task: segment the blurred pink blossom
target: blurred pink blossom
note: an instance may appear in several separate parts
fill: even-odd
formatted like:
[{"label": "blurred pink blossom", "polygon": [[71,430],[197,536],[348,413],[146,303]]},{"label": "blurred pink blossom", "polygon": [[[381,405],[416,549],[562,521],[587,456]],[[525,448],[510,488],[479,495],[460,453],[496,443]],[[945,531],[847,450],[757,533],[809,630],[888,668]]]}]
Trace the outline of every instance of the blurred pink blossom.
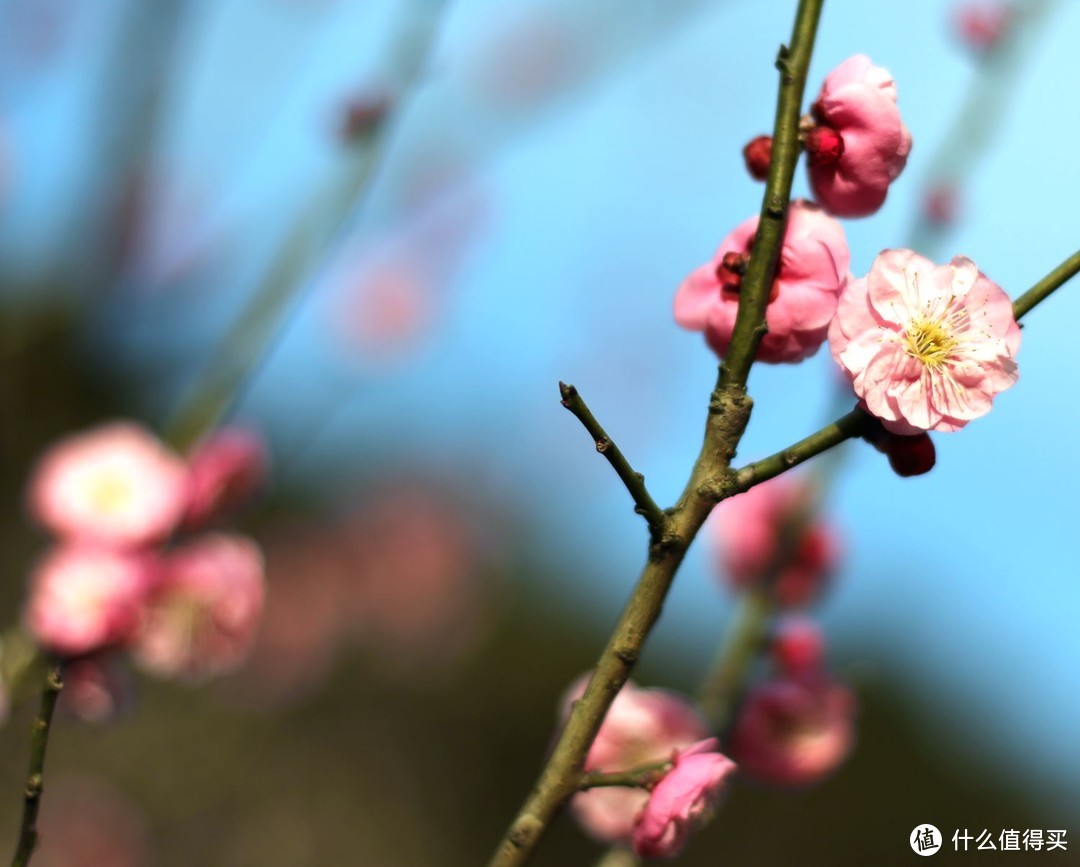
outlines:
[{"label": "blurred pink blossom", "polygon": [[135,547],[164,539],[175,529],[187,505],[189,490],[188,473],[183,461],[164,446],[153,434],[137,424],[120,421],[67,437],[51,447],[40,460],[29,482],[28,501],[30,512],[36,521],[63,538],[114,546]]},{"label": "blurred pink blossom", "polygon": [[632,838],[635,851],[641,858],[673,858],[682,852],[691,833],[710,819],[717,806],[726,780],[736,769],[736,764],[718,751],[718,740],[710,737],[674,754],[674,766],[653,788],[645,808],[636,821]]},{"label": "blurred pink blossom", "polygon": [[117,655],[106,653],[83,657],[66,664],[63,669],[63,688],[59,700],[59,709],[84,723],[98,724],[110,721],[131,705],[134,695],[134,688],[130,672]]},{"label": "blurred pink blossom", "polygon": [[957,37],[970,48],[980,52],[989,52],[997,48],[1008,31],[1013,21],[1014,13],[1010,3],[1002,2],[987,2],[959,3],[954,9],[953,20],[954,31]]},{"label": "blurred pink blossom", "polygon": [[[616,697],[585,760],[585,770],[608,772],[620,771],[668,758],[674,750],[688,746],[708,736],[708,726],[689,700],[677,694],[660,689],[642,689],[629,681]],[[649,799],[646,790],[620,787],[600,787],[576,794],[570,802],[571,810],[578,822],[594,838],[608,843],[629,842],[633,833],[635,819]],[[562,715],[565,720],[569,715],[572,703],[584,693],[590,674],[585,674],[571,686],[562,699]]]},{"label": "blurred pink blossom", "polygon": [[[794,201],[791,205],[785,237],[766,311],[768,330],[759,347],[757,359],[770,363],[797,362],[813,354],[825,340],[829,323],[835,313],[838,295],[849,278],[850,255],[841,225],[810,202]],[[675,320],[684,328],[705,332],[708,343],[719,356],[727,352],[734,328],[742,279],[760,219],[756,215],[742,223],[724,239],[711,261],[695,270],[679,287],[674,302]]]},{"label": "blurred pink blossom", "polygon": [[775,628],[771,648],[772,657],[780,670],[791,676],[799,676],[820,670],[824,660],[824,639],[820,629],[813,619],[805,615],[786,615],[778,621]]},{"label": "blurred pink blossom", "polygon": [[162,676],[198,680],[232,671],[245,661],[254,641],[264,600],[263,558],[258,546],[246,537],[222,534],[208,534],[178,547],[166,555],[161,582],[149,600],[141,629],[133,647],[134,658],[144,669]]},{"label": "blurred pink blossom", "polygon": [[268,473],[268,453],[262,437],[253,430],[235,427],[229,427],[216,432],[197,445],[188,459],[190,475],[190,497],[184,519],[187,526],[200,526],[243,505],[265,484]]},{"label": "blurred pink blossom", "polygon": [[817,599],[839,560],[840,544],[836,533],[812,508],[812,489],[810,483],[798,477],[787,475],[757,485],[746,492],[724,501],[715,509],[712,524],[714,538],[720,543],[720,567],[733,588],[743,589],[766,584],[779,605],[786,607],[797,607],[810,604]]},{"label": "blurred pink blossom", "polygon": [[818,673],[797,677],[785,675],[752,686],[737,712],[730,736],[729,752],[747,777],[764,783],[785,786],[801,786],[818,782],[837,768],[850,752],[854,738],[855,699],[848,688]]},{"label": "blurred pink blossom", "polygon": [[810,181],[815,197],[826,210],[837,216],[855,217],[873,214],[884,203],[889,187],[905,167],[912,142],[911,135],[902,121],[897,104],[897,89],[888,71],[875,65],[864,55],[856,55],[843,62],[827,76],[820,94],[811,111],[814,123],[805,133]]},{"label": "blurred pink blossom", "polygon": [[932,430],[954,431],[990,411],[994,396],[1014,384],[1019,376],[1015,360],[1022,338],[1008,296],[966,257],[955,257],[950,264],[939,266],[910,250],[887,250],[878,255],[866,277],[852,282],[842,295],[837,315],[829,330],[831,354],[851,381],[864,407],[891,432],[906,435]]},{"label": "blurred pink blossom", "polygon": [[148,556],[77,545],[65,545],[52,549],[33,570],[24,617],[28,628],[35,640],[48,650],[63,656],[76,656],[97,651],[127,642],[138,625],[143,603],[154,582],[155,570],[153,561]]},{"label": "blurred pink blossom", "polygon": [[954,186],[947,183],[941,183],[931,188],[924,197],[923,208],[925,219],[934,225],[940,227],[949,225],[956,221],[958,206],[958,195]]}]

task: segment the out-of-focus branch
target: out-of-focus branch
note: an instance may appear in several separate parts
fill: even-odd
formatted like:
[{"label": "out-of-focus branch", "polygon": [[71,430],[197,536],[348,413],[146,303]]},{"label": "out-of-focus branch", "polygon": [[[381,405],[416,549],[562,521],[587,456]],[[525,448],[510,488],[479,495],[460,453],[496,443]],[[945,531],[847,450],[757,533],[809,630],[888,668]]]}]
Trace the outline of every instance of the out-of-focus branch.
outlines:
[{"label": "out-of-focus branch", "polygon": [[38,840],[37,820],[43,788],[44,764],[54,710],[63,685],[59,666],[53,666],[47,671],[39,712],[33,724],[31,746],[31,757],[25,792],[24,808],[18,845],[12,861],[12,867],[26,867],[29,863]]}]

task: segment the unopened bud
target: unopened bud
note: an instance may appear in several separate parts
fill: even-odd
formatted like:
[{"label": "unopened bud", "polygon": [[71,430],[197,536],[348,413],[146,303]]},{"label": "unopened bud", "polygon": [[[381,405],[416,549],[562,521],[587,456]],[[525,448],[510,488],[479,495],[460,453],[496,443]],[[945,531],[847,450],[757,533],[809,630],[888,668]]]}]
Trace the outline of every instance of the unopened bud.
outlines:
[{"label": "unopened bud", "polygon": [[791,615],[782,619],[777,626],[771,649],[772,655],[777,665],[785,674],[795,677],[813,672],[821,668],[824,652],[824,639],[818,626],[810,617],[799,615]]},{"label": "unopened bud", "polygon": [[755,180],[766,181],[771,161],[773,139],[766,135],[760,135],[750,141],[743,149],[743,155],[748,172]]},{"label": "unopened bud", "polygon": [[935,448],[928,434],[923,433],[913,436],[893,436],[886,450],[891,468],[901,477],[907,477],[925,474],[934,467],[936,460]]},{"label": "unopened bud", "polygon": [[829,126],[820,124],[811,128],[806,134],[804,142],[810,164],[817,166],[828,166],[837,163],[844,151],[844,143],[842,138],[836,130]]}]

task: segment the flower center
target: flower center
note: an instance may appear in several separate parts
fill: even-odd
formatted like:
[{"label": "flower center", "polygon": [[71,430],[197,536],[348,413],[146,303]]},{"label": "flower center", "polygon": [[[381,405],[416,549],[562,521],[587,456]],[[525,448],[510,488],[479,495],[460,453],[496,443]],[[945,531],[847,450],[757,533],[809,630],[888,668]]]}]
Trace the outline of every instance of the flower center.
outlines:
[{"label": "flower center", "polygon": [[115,474],[103,473],[92,480],[88,494],[90,501],[98,511],[108,514],[114,514],[121,511],[128,506],[132,493],[130,484],[127,479]]},{"label": "flower center", "polygon": [[941,319],[931,319],[920,316],[910,321],[903,338],[904,347],[907,354],[934,370],[941,368],[949,359],[958,342]]}]

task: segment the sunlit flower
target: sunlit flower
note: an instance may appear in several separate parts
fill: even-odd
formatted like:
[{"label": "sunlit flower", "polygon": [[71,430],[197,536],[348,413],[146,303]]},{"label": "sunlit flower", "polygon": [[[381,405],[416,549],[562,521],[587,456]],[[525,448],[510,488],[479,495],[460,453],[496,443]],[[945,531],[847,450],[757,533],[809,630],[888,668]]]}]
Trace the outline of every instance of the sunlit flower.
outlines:
[{"label": "sunlit flower", "polygon": [[32,574],[25,617],[29,631],[40,644],[51,651],[64,656],[77,656],[125,643],[138,625],[142,604],[154,580],[153,564],[148,557],[70,544],[54,549],[38,565]]},{"label": "sunlit flower", "polygon": [[878,255],[867,277],[852,282],[842,295],[838,311],[829,333],[831,353],[851,381],[864,406],[892,433],[913,434],[929,430],[954,431],[990,411],[994,396],[1017,382],[1016,357],[1021,337],[1008,296],[967,258],[955,257],[949,265],[939,266],[908,250],[888,250]]},{"label": "sunlit flower", "polygon": [[850,752],[854,738],[855,699],[849,689],[818,674],[800,677],[786,675],[759,684],[751,688],[738,711],[730,734],[729,751],[746,777],[768,784],[788,786],[808,785],[819,781],[836,769]]},{"label": "sunlit flower", "polygon": [[786,607],[803,606],[816,600],[838,563],[840,547],[836,532],[813,509],[811,488],[808,482],[795,476],[787,475],[759,484],[742,494],[724,501],[713,511],[712,528],[719,545],[721,570],[734,588],[767,587],[778,604]]},{"label": "sunlit flower", "polygon": [[[687,699],[662,689],[641,689],[629,681],[616,697],[585,760],[585,770],[608,772],[620,771],[669,758],[674,750],[686,747],[706,737],[709,732],[706,723]],[[642,789],[619,787],[601,787],[576,794],[571,801],[571,811],[585,830],[598,840],[611,843],[629,841],[633,833],[635,820],[648,801],[648,793]],[[584,693],[589,675],[584,675],[569,689],[563,700],[563,717],[569,716],[572,703]]]},{"label": "sunlit flower", "polygon": [[[850,256],[841,225],[811,203],[796,200],[791,205],[787,228],[766,311],[767,333],[760,343],[757,359],[772,363],[799,361],[813,354],[825,340],[829,322],[835,313],[838,293],[848,280]],[[710,262],[696,269],[678,289],[674,302],[675,320],[684,328],[705,332],[708,343],[719,356],[727,352],[734,328],[742,282],[760,217],[754,216],[744,222],[725,238]]]},{"label": "sunlit flower", "polygon": [[135,660],[145,669],[159,675],[196,680],[233,670],[245,660],[254,642],[264,598],[263,558],[257,544],[244,537],[213,533],[199,538],[171,552],[164,561],[162,581],[148,603],[143,625],[133,648]]},{"label": "sunlit flower", "polygon": [[133,547],[165,538],[174,530],[186,506],[188,495],[188,472],[183,462],[147,430],[131,422],[115,422],[69,437],[54,445],[42,458],[30,481],[28,499],[30,512],[37,521],[62,537],[104,544]]},{"label": "sunlit flower", "polygon": [[642,858],[669,858],[677,856],[683,849],[691,833],[710,819],[718,803],[725,781],[736,769],[735,763],[717,751],[718,741],[712,737],[676,753],[673,767],[654,787],[645,808],[636,821],[633,834],[633,845],[636,853]]},{"label": "sunlit flower", "polygon": [[811,111],[814,122],[804,133],[811,186],[816,200],[831,214],[848,217],[866,216],[878,210],[885,200],[889,186],[905,167],[912,141],[897,106],[897,89],[888,70],[875,66],[866,55],[856,55],[843,62],[826,77],[822,90]]}]

